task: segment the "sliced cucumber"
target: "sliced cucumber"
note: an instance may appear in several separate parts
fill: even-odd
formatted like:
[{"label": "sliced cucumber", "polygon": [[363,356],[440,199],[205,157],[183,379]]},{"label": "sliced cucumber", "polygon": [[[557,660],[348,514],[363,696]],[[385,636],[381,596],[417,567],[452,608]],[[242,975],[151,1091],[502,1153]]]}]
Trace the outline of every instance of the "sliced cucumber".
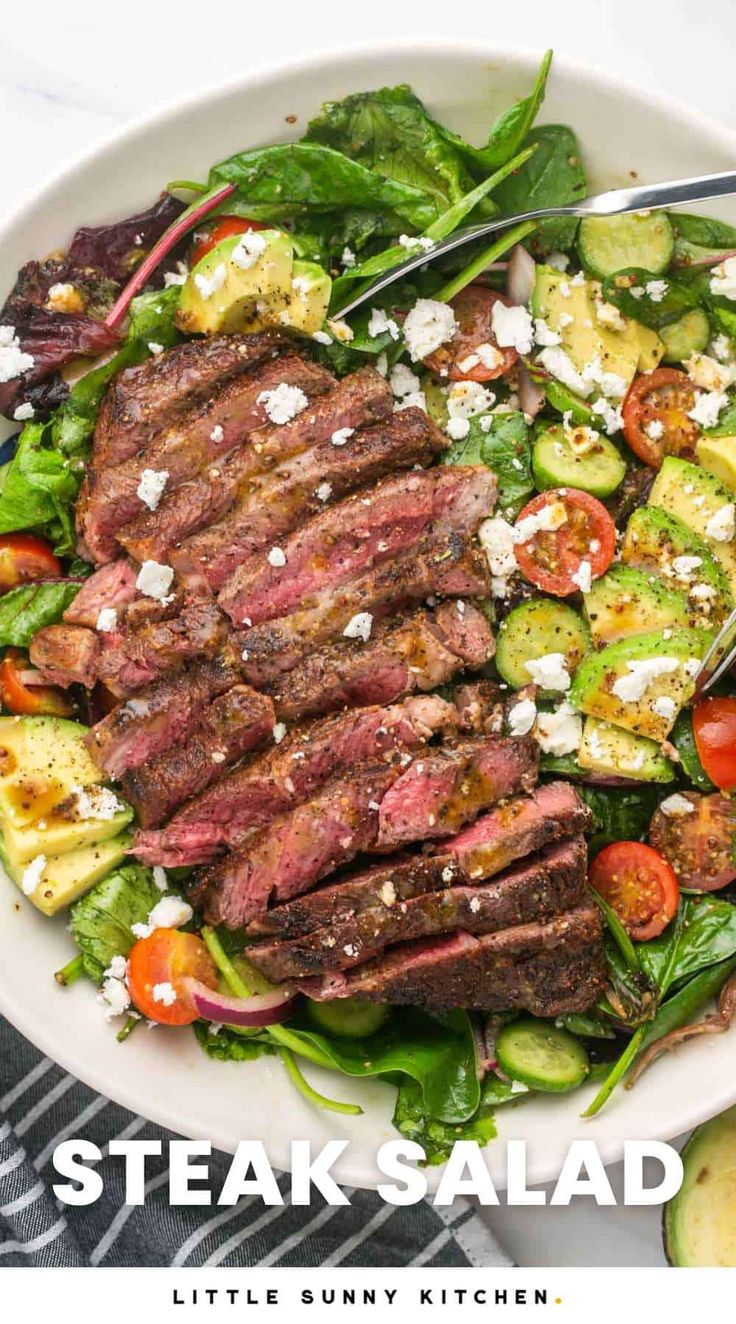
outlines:
[{"label": "sliced cucumber", "polygon": [[503,680],[516,689],[530,683],[530,674],[525,664],[551,653],[561,653],[565,655],[569,672],[574,671],[591,647],[590,635],[586,624],[577,612],[568,605],[548,599],[540,598],[528,601],[513,609],[501,624],[497,638],[496,665]]},{"label": "sliced cucumber", "polygon": [[307,1010],[311,1019],[320,1031],[341,1038],[365,1038],[377,1032],[385,1023],[391,1012],[390,1006],[383,1004],[362,1003],[350,998],[326,1002],[307,1001]]},{"label": "sliced cucumber", "polygon": [[578,228],[577,245],[581,261],[586,270],[601,279],[626,268],[639,267],[657,276],[667,270],[673,253],[674,233],[669,217],[663,212],[643,212],[611,217],[585,217]]},{"label": "sliced cucumber", "polygon": [[679,715],[669,738],[680,757],[680,763],[684,772],[697,789],[704,792],[711,792],[715,790],[715,786],[706,773],[700,759],[695,742],[692,724],[691,710],[685,709]]},{"label": "sliced cucumber", "polygon": [[548,1021],[528,1017],[506,1024],[498,1034],[495,1045],[497,1060],[502,1071],[513,1080],[518,1080],[532,1089],[547,1092],[560,1093],[574,1090],[585,1080],[590,1068],[588,1056],[582,1044],[572,1034]]},{"label": "sliced cucumber", "polygon": [[577,426],[583,425],[596,427],[601,425],[601,418],[596,416],[582,398],[577,395],[561,383],[552,378],[544,383],[545,394],[548,404],[562,415],[569,414],[572,422]]},{"label": "sliced cucumber", "polygon": [[707,316],[701,308],[693,308],[675,321],[659,329],[659,335],[665,346],[663,361],[667,363],[681,363],[694,353],[704,351],[710,338],[710,328]]},{"label": "sliced cucumber", "polygon": [[[571,486],[601,498],[610,496],[621,483],[626,473],[626,464],[617,449],[610,440],[586,427],[577,427],[568,431],[561,425],[556,425],[537,435],[532,452],[532,468],[535,484],[539,490]],[[584,445],[584,450],[575,450],[576,439]]]},{"label": "sliced cucumber", "polygon": [[736,1108],[732,1107],[695,1130],[682,1151],[684,1179],[680,1190],[666,1206],[664,1217],[664,1240],[667,1257],[675,1267],[692,1268],[706,1267],[721,1268],[736,1268]]}]

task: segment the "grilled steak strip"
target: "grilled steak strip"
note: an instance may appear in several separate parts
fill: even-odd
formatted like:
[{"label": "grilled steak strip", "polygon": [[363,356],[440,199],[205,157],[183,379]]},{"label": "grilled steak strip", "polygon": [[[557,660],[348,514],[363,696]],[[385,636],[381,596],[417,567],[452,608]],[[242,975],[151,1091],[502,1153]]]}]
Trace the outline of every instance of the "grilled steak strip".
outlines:
[{"label": "grilled steak strip", "polygon": [[[142,513],[122,531],[120,541],[137,560],[151,559],[162,560],[175,545],[222,519],[231,508],[246,500],[256,477],[308,449],[330,441],[332,434],[342,428],[356,428],[369,424],[390,413],[392,398],[388,384],[374,369],[366,367],[337,383],[288,424],[261,430],[252,436],[249,444],[234,451],[221,463],[189,479],[164,497],[156,511]],[[227,534],[223,529],[223,535],[210,546],[211,539],[192,539],[187,558],[182,554],[179,559],[182,569],[186,560],[190,568],[198,566],[204,557],[217,552]],[[312,487],[317,488],[322,480],[318,475]],[[218,588],[211,580],[211,570],[204,578]],[[212,562],[203,561],[205,572]]]},{"label": "grilled steak strip", "polygon": [[307,977],[318,973],[354,968],[395,944],[458,930],[477,935],[496,932],[519,925],[550,919],[575,907],[585,899],[587,850],[583,837],[558,845],[488,882],[478,885],[446,886],[398,903],[390,887],[373,907],[294,940],[249,946],[248,959],[269,979],[275,982]]},{"label": "grilled steak strip", "polygon": [[412,749],[440,730],[451,730],[455,721],[455,708],[437,696],[410,699],[392,708],[374,707],[351,710],[292,730],[284,740],[230,774],[181,809],[167,825],[157,832],[137,832],[134,843],[135,855],[146,862],[171,867],[209,862],[218,852],[218,848],[242,843],[249,832],[268,823],[275,815],[309,798],[329,779],[340,772],[348,772],[356,763],[384,758],[392,763],[401,750]]},{"label": "grilled steak strip", "polygon": [[30,643],[29,654],[32,664],[39,669],[49,683],[66,687],[76,682],[90,689],[95,683],[101,648],[100,637],[92,630],[79,626],[59,624],[45,627],[38,631]]},{"label": "grilled steak strip", "polygon": [[121,462],[147,445],[156,432],[172,426],[182,414],[234,376],[251,369],[267,358],[273,356],[288,343],[273,334],[221,336],[185,342],[136,366],[126,369],[115,376],[101,404],[94,436],[93,461],[97,469]]},{"label": "grilled steak strip", "polygon": [[490,661],[496,644],[486,617],[469,601],[459,610],[459,604],[448,602],[439,605],[434,612],[418,610],[398,625],[395,620],[380,623],[368,642],[343,639],[312,654],[285,676],[279,677],[269,689],[281,720],[291,721],[301,716],[318,715],[352,705],[391,702],[413,691],[427,691],[447,682],[466,667],[477,668]]},{"label": "grilled steak strip", "polygon": [[573,910],[543,923],[529,923],[477,937],[460,930],[451,935],[404,944],[347,974],[339,973],[303,982],[301,987],[310,997],[325,1000],[348,996],[362,1001],[417,1005],[436,1011],[459,1007],[486,1011],[525,1010],[537,1016],[552,1017],[569,1012],[584,1012],[603,991],[607,978],[602,939],[602,918],[596,906],[583,903]]},{"label": "grilled steak strip", "polygon": [[239,637],[243,648],[245,673],[249,682],[259,687],[274,681],[326,643],[340,638],[354,617],[366,613],[371,617],[370,625],[388,615],[435,594],[465,599],[488,594],[490,583],[486,558],[468,538],[453,534],[437,539],[430,533],[420,544],[390,562],[385,562],[337,589],[325,588],[289,616],[248,629]]},{"label": "grilled steak strip", "polygon": [[238,685],[216,698],[204,711],[198,725],[184,744],[172,747],[156,759],[123,774],[122,783],[124,794],[136,810],[138,820],[144,828],[155,827],[187,800],[205,790],[228,766],[265,741],[271,733],[274,723],[273,705],[268,698],[244,685]]},{"label": "grilled steak strip", "polygon": [[139,568],[124,558],[101,567],[86,580],[76,597],[63,614],[63,622],[95,628],[101,609],[112,608],[122,612],[136,597],[138,592],[135,583]]},{"label": "grilled steak strip", "polygon": [[252,556],[242,564],[219,595],[220,604],[236,624],[258,624],[274,618],[286,616],[323,591],[332,590],[417,545],[430,529],[438,536],[447,533],[473,534],[495,501],[496,479],[487,468],[450,466],[390,476],[365,493],[359,493],[320,513],[283,541],[284,564],[274,566],[262,555]]},{"label": "grilled steak strip", "polygon": [[212,600],[196,598],[183,601],[175,613],[162,619],[136,621],[129,616],[122,630],[105,636],[106,641],[99,658],[97,670],[98,678],[117,696],[127,696],[165,674],[179,669],[187,660],[214,656],[223,642],[227,633],[226,619]]},{"label": "grilled steak strip", "polygon": [[224,649],[218,657],[191,664],[183,672],[163,677],[117,707],[90,730],[85,738],[85,743],[98,764],[110,777],[119,779],[127,769],[139,767],[162,754],[173,745],[184,743],[211,701],[240,682],[241,676],[236,654]]},{"label": "grilled steak strip", "polygon": [[93,472],[77,503],[77,525],[85,547],[95,560],[103,563],[115,558],[118,546],[116,535],[121,528],[139,515],[145,508],[137,492],[144,469],[167,472],[169,490],[223,457],[255,430],[268,422],[262,395],[284,383],[301,388],[307,395],[316,395],[328,389],[333,379],[324,370],[288,352],[278,359],[265,362],[256,372],[243,374],[231,381],[211,399],[180,419],[176,426],[156,436],[146,449],[114,466]]},{"label": "grilled steak strip", "polygon": [[[358,431],[345,445],[335,446],[330,437],[289,460],[270,473],[255,476],[246,485],[233,511],[224,519],[189,539],[171,553],[170,559],[184,581],[205,590],[219,591],[234,574],[233,585],[238,579],[238,567],[255,567],[257,578],[263,566],[270,569],[261,549],[280,542],[310,516],[314,517],[306,529],[325,518],[331,504],[358,488],[363,488],[391,473],[393,478],[385,480],[401,490],[418,477],[413,473],[406,478],[399,471],[430,463],[443,443],[442,435],[421,410],[406,410],[379,424]],[[385,487],[384,482],[361,497],[352,498],[352,512],[346,508],[345,516],[365,515],[364,502]],[[331,550],[331,561],[340,554],[336,541]],[[289,547],[298,535],[286,539]],[[353,540],[363,535],[353,532]]]}]

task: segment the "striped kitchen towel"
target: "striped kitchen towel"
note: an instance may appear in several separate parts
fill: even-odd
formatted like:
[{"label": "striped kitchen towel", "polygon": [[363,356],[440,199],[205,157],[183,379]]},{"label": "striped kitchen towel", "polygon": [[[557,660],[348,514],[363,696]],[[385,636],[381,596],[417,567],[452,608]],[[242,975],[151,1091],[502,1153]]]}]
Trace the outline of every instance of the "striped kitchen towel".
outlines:
[{"label": "striped kitchen towel", "polygon": [[[165,1157],[148,1159],[145,1205],[133,1207],[123,1204],[122,1163],[109,1158],[107,1146],[112,1139],[173,1139],[169,1134],[95,1093],[43,1056],[0,1016],[0,1266],[282,1266],[287,1267],[350,1266],[506,1266],[510,1263],[474,1206],[463,1198],[448,1209],[435,1209],[428,1203],[400,1209],[386,1204],[373,1192],[346,1189],[351,1205],[334,1208],[317,1195],[308,1208],[293,1208],[289,1201],[289,1178],[279,1177],[284,1205],[268,1207],[256,1196],[245,1197],[233,1208],[171,1207],[168,1202],[168,1171]],[[53,1196],[51,1159],[56,1146],[66,1138],[87,1138],[102,1150],[100,1170],[104,1185],[100,1199],[86,1208],[60,1207]],[[221,1184],[230,1161],[226,1155],[214,1152],[209,1164],[214,1188]]]}]

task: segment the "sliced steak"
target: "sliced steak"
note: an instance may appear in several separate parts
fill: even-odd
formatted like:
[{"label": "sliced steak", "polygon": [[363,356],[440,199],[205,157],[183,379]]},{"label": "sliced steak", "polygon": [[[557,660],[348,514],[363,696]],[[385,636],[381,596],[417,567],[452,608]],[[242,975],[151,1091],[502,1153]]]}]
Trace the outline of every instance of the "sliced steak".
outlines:
[{"label": "sliced steak", "polygon": [[600,911],[594,904],[581,904],[576,909],[545,922],[529,923],[477,937],[461,930],[451,935],[404,944],[349,973],[337,973],[301,983],[308,996],[324,1000],[346,997],[372,1002],[417,1005],[436,1012],[458,1007],[488,1011],[524,1010],[538,1016],[550,1017],[587,1010],[603,991],[607,978]]},{"label": "sliced steak", "polygon": [[416,546],[431,527],[438,535],[448,533],[473,534],[494,505],[496,486],[495,477],[485,466],[469,467],[450,466],[389,476],[369,491],[357,494],[317,515],[283,541],[284,563],[274,566],[261,553],[244,561],[220,594],[220,604],[236,624],[257,624],[295,612],[299,604],[350,580]]},{"label": "sliced steak", "polygon": [[84,740],[97,764],[113,778],[118,778],[129,769],[139,767],[162,754],[173,745],[183,743],[197,726],[208,705],[219,695],[230,689],[242,679],[236,654],[224,651],[220,656],[192,664],[181,673],[163,677],[117,707],[91,729]]},{"label": "sliced steak", "polygon": [[105,636],[106,641],[99,658],[97,670],[98,677],[114,695],[124,698],[167,673],[180,669],[187,660],[215,656],[227,634],[226,620],[212,599],[195,598],[184,600],[173,614],[157,619],[128,617],[121,630]]},{"label": "sliced steak", "polygon": [[548,919],[572,909],[585,900],[587,851],[583,837],[549,848],[545,853],[482,885],[445,886],[399,902],[394,891],[387,887],[374,906],[313,931],[299,939],[249,946],[248,958],[266,977],[275,982],[307,977],[322,972],[351,969],[396,944],[462,929],[466,933],[480,935]]},{"label": "sliced steak", "polygon": [[456,832],[462,825],[475,819],[480,812],[499,801],[532,789],[538,774],[539,747],[532,737],[508,738],[497,735],[460,743],[455,749],[444,748],[430,751],[423,757],[412,762],[387,792],[381,803],[379,814],[379,830],[375,845],[377,850],[392,850],[408,842],[446,837]]},{"label": "sliced steak", "polygon": [[328,389],[333,380],[324,370],[288,352],[278,359],[264,362],[255,372],[243,374],[228,383],[213,398],[182,417],[176,426],[156,436],[146,449],[116,465],[92,473],[77,503],[77,526],[85,547],[95,560],[104,563],[117,555],[117,532],[146,509],[137,492],[144,469],[168,473],[167,486],[169,490],[227,454],[267,421],[262,395],[284,383],[301,388],[307,395],[316,395]]},{"label": "sliced steak", "polygon": [[[261,430],[251,437],[251,443],[236,450],[222,462],[189,479],[164,497],[155,512],[144,511],[120,535],[121,542],[137,560],[151,559],[162,560],[175,545],[186,539],[190,540],[175,561],[182,570],[186,564],[189,572],[201,564],[205,572],[205,582],[217,587],[212,578],[211,561],[202,559],[217,552],[234,532],[237,521],[228,524],[214,544],[208,538],[192,539],[192,535],[223,519],[231,508],[247,501],[259,475],[313,447],[329,442],[334,432],[346,427],[357,428],[370,423],[391,412],[392,396],[388,383],[373,369],[367,366],[337,383],[289,424]],[[317,488],[324,479],[317,475],[312,486]]]},{"label": "sliced steak", "polygon": [[252,837],[246,848],[234,852],[202,872],[191,890],[192,898],[199,904],[203,902],[207,921],[233,929],[241,926],[266,909],[271,897],[280,902],[309,889],[320,879],[371,845],[377,835],[379,802],[397,774],[395,769],[381,762],[359,764],[350,777],[334,777],[308,802],[276,816],[270,825]]},{"label": "sliced steak", "polygon": [[384,758],[393,762],[398,752],[418,746],[437,731],[451,729],[455,720],[455,709],[437,696],[410,699],[392,708],[372,707],[348,711],[291,731],[283,741],[220,780],[205,793],[183,807],[165,827],[156,832],[137,832],[134,842],[134,853],[145,862],[171,867],[209,862],[221,848],[243,842],[249,832],[264,825],[276,814],[311,797],[331,776],[348,772],[356,763]]},{"label": "sliced steak", "polygon": [[490,625],[482,612],[470,603],[447,602],[439,605],[433,613],[419,609],[398,625],[394,620],[380,624],[367,642],[345,639],[316,651],[285,676],[278,678],[270,689],[279,717],[287,722],[302,716],[313,716],[354,705],[391,702],[413,691],[428,691],[448,682],[467,666],[476,669],[492,659],[495,643]]},{"label": "sliced steak", "polygon": [[356,616],[372,629],[374,622],[432,595],[467,598],[488,595],[490,585],[487,559],[469,538],[454,533],[437,539],[431,534],[419,544],[390,562],[385,562],[336,589],[328,588],[308,599],[289,616],[247,629],[240,637],[244,653],[245,674],[249,682],[259,687],[273,681],[326,643],[344,635]]},{"label": "sliced steak", "polygon": [[101,610],[106,608],[123,609],[137,597],[136,581],[138,568],[126,559],[121,559],[101,567],[86,580],[77,596],[62,615],[65,622],[95,628]]},{"label": "sliced steak", "polygon": [[119,463],[147,445],[157,432],[171,427],[182,414],[230,379],[278,353],[287,343],[274,334],[230,335],[185,342],[136,366],[124,370],[114,378],[102,402],[94,435],[93,462],[97,469]]},{"label": "sliced steak", "polygon": [[199,724],[185,743],[171,748],[156,759],[123,774],[122,783],[124,794],[136,810],[138,820],[145,829],[156,826],[187,800],[205,790],[228,766],[265,741],[272,731],[274,723],[273,705],[267,697],[243,685],[238,685],[217,698],[204,710]]},{"label": "sliced steak", "polygon": [[59,624],[44,627],[37,632],[30,645],[29,654],[32,664],[39,669],[49,683],[65,687],[77,683],[91,689],[95,682],[101,649],[100,638],[94,631],[80,626]]},{"label": "sliced steak", "polygon": [[471,880],[485,879],[499,872],[515,861],[554,842],[589,831],[592,825],[592,814],[571,785],[560,781],[539,786],[527,796],[514,798],[481,817],[472,825],[441,845],[438,849],[443,855],[450,854],[455,857],[465,877]]},{"label": "sliced steak", "polygon": [[[401,471],[431,462],[444,442],[443,435],[422,410],[406,410],[379,424],[359,430],[345,445],[335,446],[329,437],[269,472],[250,478],[229,516],[185,541],[169,558],[184,581],[203,590],[219,591],[228,580],[227,592],[239,577],[238,567],[254,566],[257,577],[264,565],[271,570],[262,550],[275,545],[310,516],[325,521],[331,504],[358,488],[363,488],[390,473],[397,476]],[[353,514],[364,515],[364,503],[375,489],[363,497],[353,499]],[[408,484],[418,476],[414,473],[404,478],[396,476],[390,480],[396,487]],[[240,460],[241,451],[232,458],[233,464]],[[331,549],[336,557],[340,555],[337,546]],[[289,547],[299,535],[287,539]]]}]

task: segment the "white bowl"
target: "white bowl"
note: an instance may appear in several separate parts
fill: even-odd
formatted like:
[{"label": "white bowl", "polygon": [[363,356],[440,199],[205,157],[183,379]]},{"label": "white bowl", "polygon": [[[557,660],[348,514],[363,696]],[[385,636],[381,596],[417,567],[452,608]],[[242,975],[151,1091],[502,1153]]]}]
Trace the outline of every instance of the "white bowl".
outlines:
[{"label": "white bowl", "polygon": [[[538,53],[498,49],[486,41],[411,41],[327,54],[257,74],[200,95],[185,104],[159,112],[101,145],[40,191],[0,228],[0,292],[10,289],[20,264],[65,243],[77,225],[121,217],[151,202],[170,179],[206,177],[210,164],[239,149],[298,136],[323,100],[386,84],[409,82],[440,119],[480,143],[496,113],[529,89],[538,65]],[[363,1105],[364,1117],[350,1118],[315,1110],[294,1092],[276,1058],[238,1065],[207,1060],[190,1033],[141,1029],[119,1047],[86,981],[62,991],[51,976],[73,954],[64,919],[44,920],[9,884],[0,890],[0,1011],[43,1051],[102,1094],[185,1136],[207,1139],[230,1152],[241,1138],[261,1138],[274,1165],[288,1169],[291,1138],[310,1138],[317,1148],[336,1136],[351,1142],[333,1172],[346,1185],[373,1187],[379,1178],[374,1157],[379,1144],[396,1136],[391,1125],[394,1090],[378,1081],[355,1082],[308,1067],[308,1075],[328,1094]],[[566,121],[578,131],[593,187],[621,186],[633,180],[653,181],[732,168],[736,157],[736,134],[688,108],[612,77],[559,59],[555,62],[541,122]],[[553,1180],[569,1143],[575,1136],[596,1139],[605,1162],[619,1159],[626,1138],[667,1138],[688,1129],[736,1101],[736,1035],[698,1040],[653,1067],[631,1093],[619,1090],[598,1118],[583,1123],[579,1116],[592,1091],[538,1100],[497,1114],[500,1138],[525,1137],[528,1143],[530,1181]],[[503,1146],[492,1142],[485,1152],[495,1180],[503,1186]],[[736,220],[736,202],[722,202],[717,214]]]}]

